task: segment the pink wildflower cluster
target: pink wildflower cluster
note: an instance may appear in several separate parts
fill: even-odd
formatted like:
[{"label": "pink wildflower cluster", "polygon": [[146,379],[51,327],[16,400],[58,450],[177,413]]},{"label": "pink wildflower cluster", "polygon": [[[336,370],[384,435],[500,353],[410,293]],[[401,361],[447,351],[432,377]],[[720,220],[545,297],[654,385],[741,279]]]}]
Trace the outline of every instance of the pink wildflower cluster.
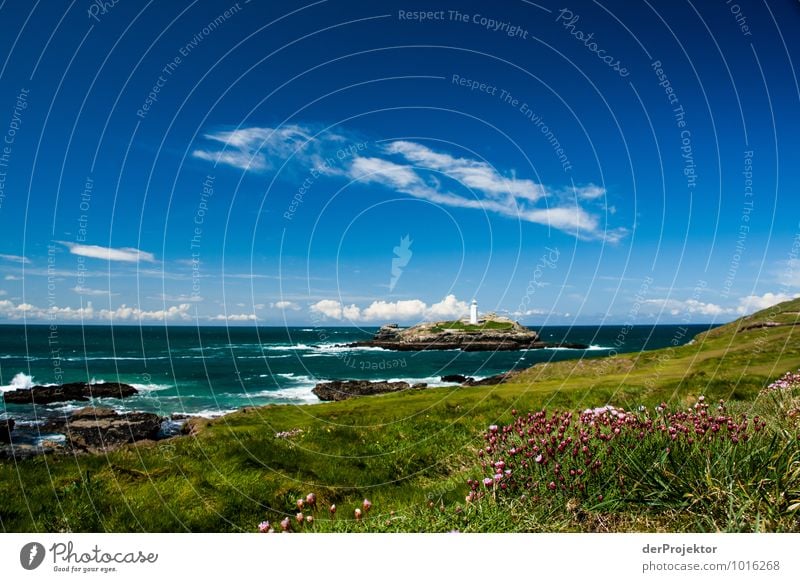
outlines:
[{"label": "pink wildflower cluster", "polygon": [[[304,526],[310,526],[314,524],[318,510],[317,496],[313,492],[308,494],[303,498],[298,498],[295,504],[297,510],[293,519],[287,516],[280,521],[280,531],[285,532],[289,532],[293,531],[292,527],[293,521],[298,530]],[[354,518],[359,521],[368,514],[372,506],[372,502],[365,498],[360,506],[354,510]],[[276,530],[271,525],[269,521],[261,521],[258,526],[258,531],[262,533],[274,533]],[[331,504],[327,509],[331,520],[335,518],[337,508],[335,504]]]},{"label": "pink wildflower cluster", "polygon": [[560,491],[579,496],[586,493],[589,486],[600,473],[609,470],[616,475],[622,470],[620,457],[612,454],[615,448],[633,449],[650,437],[655,437],[667,454],[676,446],[704,446],[715,441],[726,441],[735,445],[747,441],[753,432],[760,432],[767,423],[759,418],[735,417],[727,413],[724,401],[720,401],[712,408],[702,395],[693,407],[685,411],[668,412],[665,402],[655,408],[656,413],[652,418],[646,410],[633,413],[609,406],[587,410],[580,414],[558,411],[548,414],[545,410],[517,416],[512,424],[502,426],[492,425],[484,435],[484,446],[477,452],[485,477],[467,480],[470,490],[465,501],[472,502],[488,494],[530,492],[539,495]]},{"label": "pink wildflower cluster", "polygon": [[790,390],[797,387],[800,387],[800,371],[796,372],[787,372],[782,377],[768,385],[764,391],[785,390]]}]

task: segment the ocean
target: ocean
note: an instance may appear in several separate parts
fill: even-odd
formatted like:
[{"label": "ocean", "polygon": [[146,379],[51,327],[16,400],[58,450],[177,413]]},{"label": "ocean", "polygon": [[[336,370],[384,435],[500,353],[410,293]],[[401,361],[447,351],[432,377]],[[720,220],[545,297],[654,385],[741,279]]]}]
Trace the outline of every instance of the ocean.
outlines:
[{"label": "ocean", "polygon": [[[0,325],[0,391],[74,381],[102,382],[115,381],[135,385],[141,393],[126,399],[100,399],[95,403],[122,411],[142,410],[167,416],[173,414],[214,417],[245,407],[274,403],[296,405],[318,402],[311,390],[317,382],[336,379],[395,380],[443,385],[439,377],[453,373],[480,378],[544,362],[605,356],[615,349],[620,353],[647,350],[690,341],[694,335],[711,328],[707,325],[607,326],[538,327],[544,342],[569,341],[592,346],[588,350],[548,349],[491,353],[450,351],[396,352],[373,348],[345,348],[340,345],[370,338],[378,328],[330,327],[287,327],[90,326]],[[69,401],[45,406],[3,405],[0,415],[24,421],[50,414],[61,415],[87,405]]]}]

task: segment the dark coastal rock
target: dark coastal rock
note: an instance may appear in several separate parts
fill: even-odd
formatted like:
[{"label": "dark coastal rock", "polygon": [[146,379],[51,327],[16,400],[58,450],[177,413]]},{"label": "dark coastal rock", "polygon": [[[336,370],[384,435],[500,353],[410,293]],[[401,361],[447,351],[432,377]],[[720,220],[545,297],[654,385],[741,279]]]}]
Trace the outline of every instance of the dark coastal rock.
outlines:
[{"label": "dark coastal rock", "polygon": [[0,420],[0,443],[11,443],[11,432],[14,430],[15,422],[13,419],[8,419],[6,420]]},{"label": "dark coastal rock", "polygon": [[88,407],[74,412],[69,418],[64,421],[62,431],[66,435],[68,444],[74,449],[91,452],[107,451],[122,445],[144,440],[154,440],[158,438],[161,427],[162,419],[156,414],[140,412],[135,412],[120,414],[110,408]]},{"label": "dark coastal rock", "polygon": [[411,385],[409,383],[401,381],[397,382],[354,380],[348,380],[346,381],[334,381],[321,383],[317,384],[312,391],[320,400],[327,401],[340,401],[355,397],[374,395],[401,391],[411,389],[418,389],[425,388],[427,385],[423,383]]},{"label": "dark coastal rock", "polygon": [[473,379],[459,374],[452,374],[450,375],[441,376],[440,379],[442,382],[453,383],[457,383],[462,384]]},{"label": "dark coastal rock", "polygon": [[492,376],[479,380],[475,380],[470,378],[462,384],[465,386],[488,386],[502,384],[512,379],[521,373],[521,370],[513,370],[505,373]]},{"label": "dark coastal rock", "polygon": [[94,384],[83,382],[75,382],[52,386],[34,386],[29,389],[21,389],[5,392],[3,397],[6,404],[48,404],[56,402],[77,401],[88,401],[92,398],[108,397],[113,398],[124,398],[137,394],[138,390],[131,385],[115,382],[98,383]]}]

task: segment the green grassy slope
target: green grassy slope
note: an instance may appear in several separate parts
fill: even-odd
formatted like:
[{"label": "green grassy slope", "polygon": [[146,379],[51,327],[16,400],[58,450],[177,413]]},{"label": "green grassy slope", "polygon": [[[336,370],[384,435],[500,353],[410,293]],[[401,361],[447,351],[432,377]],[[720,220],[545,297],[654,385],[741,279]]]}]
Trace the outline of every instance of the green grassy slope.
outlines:
[{"label": "green grassy slope", "polygon": [[[465,482],[475,467],[474,449],[481,446],[481,434],[489,424],[509,422],[511,409],[530,410],[542,408],[581,409],[610,403],[630,409],[663,401],[683,406],[699,394],[736,401],[745,409],[768,382],[800,365],[800,328],[794,326],[800,312],[798,299],[697,336],[690,345],[636,354],[536,365],[515,378],[513,383],[493,387],[439,388],[299,407],[271,406],[238,412],[212,422],[201,422],[196,435],[134,446],[105,455],[39,458],[25,462],[0,462],[0,525],[4,531],[250,531],[266,516],[274,521],[294,510],[295,500],[313,490],[323,506],[336,502],[341,516],[334,521],[318,519],[312,530],[446,530],[454,525],[449,510],[465,500]],[[605,518],[609,530],[677,530],[714,526],[680,521],[679,514],[622,511]],[[502,520],[502,513],[487,511],[462,528],[499,531],[521,529],[567,530],[582,529],[563,514],[535,527],[524,519],[509,523]],[[375,504],[370,519],[358,524],[347,518],[365,495]],[[788,325],[739,330],[746,325],[771,321]],[[280,431],[301,431],[285,439],[275,435]]]}]

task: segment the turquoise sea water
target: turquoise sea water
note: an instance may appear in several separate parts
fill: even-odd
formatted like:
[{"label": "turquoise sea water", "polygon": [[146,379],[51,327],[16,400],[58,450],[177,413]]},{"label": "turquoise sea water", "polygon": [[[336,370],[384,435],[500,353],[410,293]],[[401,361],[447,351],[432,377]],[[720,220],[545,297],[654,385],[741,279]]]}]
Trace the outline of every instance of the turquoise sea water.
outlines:
[{"label": "turquoise sea water", "polygon": [[[141,390],[140,394],[125,400],[108,399],[97,403],[123,410],[146,410],[166,415],[174,413],[214,416],[245,406],[273,403],[302,404],[318,401],[310,391],[317,382],[334,379],[399,379],[441,386],[440,376],[455,373],[480,378],[541,362],[606,355],[612,350],[631,352],[688,342],[695,334],[708,329],[709,325],[619,327],[615,326],[547,327],[538,330],[547,342],[568,341],[592,345],[590,350],[549,349],[493,353],[449,351],[395,352],[372,348],[344,348],[339,345],[370,338],[377,328],[190,327],[138,326],[40,326],[0,325],[0,391],[37,385],[73,381],[117,381],[133,384]],[[20,419],[67,412],[87,404],[70,402],[36,407],[11,404],[0,410],[0,414]]]}]

